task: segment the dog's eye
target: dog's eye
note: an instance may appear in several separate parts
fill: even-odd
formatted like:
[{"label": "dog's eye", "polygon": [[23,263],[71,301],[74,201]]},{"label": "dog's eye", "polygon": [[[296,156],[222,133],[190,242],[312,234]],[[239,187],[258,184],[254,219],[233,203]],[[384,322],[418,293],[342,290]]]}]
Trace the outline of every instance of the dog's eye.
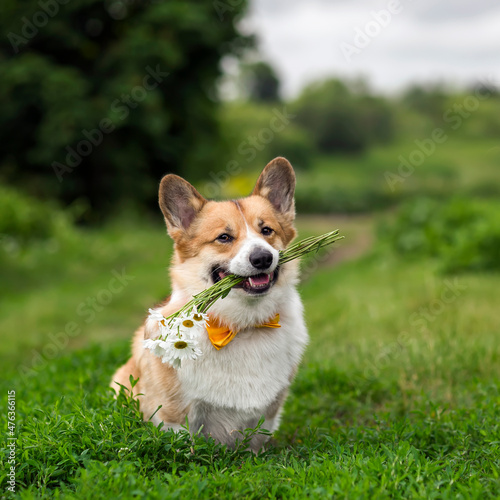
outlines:
[{"label": "dog's eye", "polygon": [[272,228],[266,226],[261,229],[261,233],[266,236],[268,236],[272,234],[273,233],[273,229],[270,229]]},{"label": "dog's eye", "polygon": [[226,233],[223,233],[216,238],[217,241],[224,243],[228,243],[232,241],[233,241],[234,238],[230,235]]}]

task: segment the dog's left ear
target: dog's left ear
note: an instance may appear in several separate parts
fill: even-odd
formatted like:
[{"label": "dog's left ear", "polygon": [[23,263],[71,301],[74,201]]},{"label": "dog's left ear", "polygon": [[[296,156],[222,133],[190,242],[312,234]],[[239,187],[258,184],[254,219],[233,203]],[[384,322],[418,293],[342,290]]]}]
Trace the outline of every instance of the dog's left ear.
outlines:
[{"label": "dog's left ear", "polygon": [[258,179],[252,195],[258,195],[268,199],[277,211],[292,219],[295,217],[295,211],[294,196],[296,180],[294,171],[290,163],[284,157],[277,157],[269,163],[264,169]]}]

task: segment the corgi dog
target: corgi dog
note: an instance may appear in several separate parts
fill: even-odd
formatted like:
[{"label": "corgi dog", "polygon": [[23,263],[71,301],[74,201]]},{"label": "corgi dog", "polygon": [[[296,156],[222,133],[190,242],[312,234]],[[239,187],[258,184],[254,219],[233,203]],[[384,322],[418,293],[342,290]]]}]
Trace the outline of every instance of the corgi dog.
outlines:
[{"label": "corgi dog", "polygon": [[[247,279],[232,289],[226,297],[215,302],[209,310],[209,317],[235,334],[231,341],[222,347],[215,347],[208,334],[198,341],[204,355],[195,360],[183,360],[180,368],[174,369],[143,347],[144,339],[155,339],[159,334],[157,321],[147,320],[135,333],[131,359],[112,376],[112,387],[118,391],[117,383],[130,388],[129,375],[139,379],[134,389],[145,421],[151,420],[155,425],[163,423],[163,429],[180,430],[188,418],[190,433],[200,430],[203,434],[231,447],[246,428],[255,428],[261,418],[266,418],[262,427],[272,433],[278,428],[283,404],[308,340],[301,300],[296,289],[298,281],[298,266],[295,260],[279,266],[279,253],[296,237],[294,196],[295,175],[291,164],[285,158],[276,158],[264,168],[250,196],[242,199],[218,202],[204,199],[193,186],[179,176],[169,174],[162,179],[159,190],[159,204],[163,213],[168,233],[174,241],[174,253],[170,271],[172,291],[170,298],[155,309],[166,317],[180,309],[195,295],[231,273]],[[256,433],[249,445],[253,451],[260,450],[269,436]],[[270,329],[265,325],[277,317]]]}]

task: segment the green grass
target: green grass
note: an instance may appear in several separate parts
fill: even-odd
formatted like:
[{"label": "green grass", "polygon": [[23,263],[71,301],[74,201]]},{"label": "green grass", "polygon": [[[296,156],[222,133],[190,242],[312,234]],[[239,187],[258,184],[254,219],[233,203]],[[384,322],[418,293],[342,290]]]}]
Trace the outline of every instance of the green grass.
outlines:
[{"label": "green grass", "polygon": [[[3,333],[0,353],[5,375],[0,383],[4,400],[8,390],[16,389],[17,457],[17,498],[347,498],[498,498],[500,494],[500,347],[498,343],[498,275],[476,274],[444,277],[437,274],[435,262],[399,259],[380,243],[366,257],[333,268],[321,267],[301,285],[311,342],[288,399],[282,425],[266,451],[257,457],[241,449],[232,452],[200,437],[160,431],[151,424],[143,424],[132,401],[114,401],[106,387],[113,372],[129,356],[129,339],[150,305],[168,293],[166,270],[171,248],[162,228],[118,225],[103,231],[89,232],[68,248],[38,256],[45,265],[30,268],[28,254],[23,262],[6,270],[8,281],[1,294],[0,327]],[[75,321],[83,330],[31,377],[20,377],[19,365],[31,366],[32,349],[42,351],[50,333],[61,332],[69,321]],[[88,323],[76,312],[79,304],[109,288],[112,269],[124,269],[134,278]],[[302,224],[301,236],[337,227],[350,236],[349,222],[324,218]],[[4,495],[7,469],[3,452],[0,480]],[[460,293],[442,295],[451,285]],[[359,231],[368,231],[365,223]]]},{"label": "green grass", "polygon": [[[118,338],[126,338],[142,321],[149,307],[163,299],[169,292],[168,268],[171,250],[170,240],[161,226],[135,225],[129,226],[125,222],[108,227],[103,231],[84,231],[74,240],[54,253],[35,248],[16,260],[15,265],[3,266],[2,273],[4,278],[0,292],[0,330],[6,333],[0,351],[0,359],[6,362],[19,361],[34,350],[41,350],[46,343],[49,335],[63,332],[68,321],[75,321],[82,330],[81,334],[70,339],[70,346],[81,345],[90,340],[106,341]],[[111,300],[107,292],[115,270],[119,275],[123,272],[132,278],[116,293],[111,292]],[[118,284],[112,288],[118,290]]]}]

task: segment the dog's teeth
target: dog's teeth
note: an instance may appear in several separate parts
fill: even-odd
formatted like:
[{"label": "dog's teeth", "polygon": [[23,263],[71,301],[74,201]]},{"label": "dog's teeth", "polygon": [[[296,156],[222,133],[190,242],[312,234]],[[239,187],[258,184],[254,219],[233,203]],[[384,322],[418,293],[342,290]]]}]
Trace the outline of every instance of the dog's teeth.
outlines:
[{"label": "dog's teeth", "polygon": [[256,282],[254,277],[248,277],[247,281],[248,281],[249,286],[252,288],[257,288],[255,289],[263,288],[267,287],[269,284],[271,279],[271,275],[267,275],[268,277],[267,281],[263,283]]}]

